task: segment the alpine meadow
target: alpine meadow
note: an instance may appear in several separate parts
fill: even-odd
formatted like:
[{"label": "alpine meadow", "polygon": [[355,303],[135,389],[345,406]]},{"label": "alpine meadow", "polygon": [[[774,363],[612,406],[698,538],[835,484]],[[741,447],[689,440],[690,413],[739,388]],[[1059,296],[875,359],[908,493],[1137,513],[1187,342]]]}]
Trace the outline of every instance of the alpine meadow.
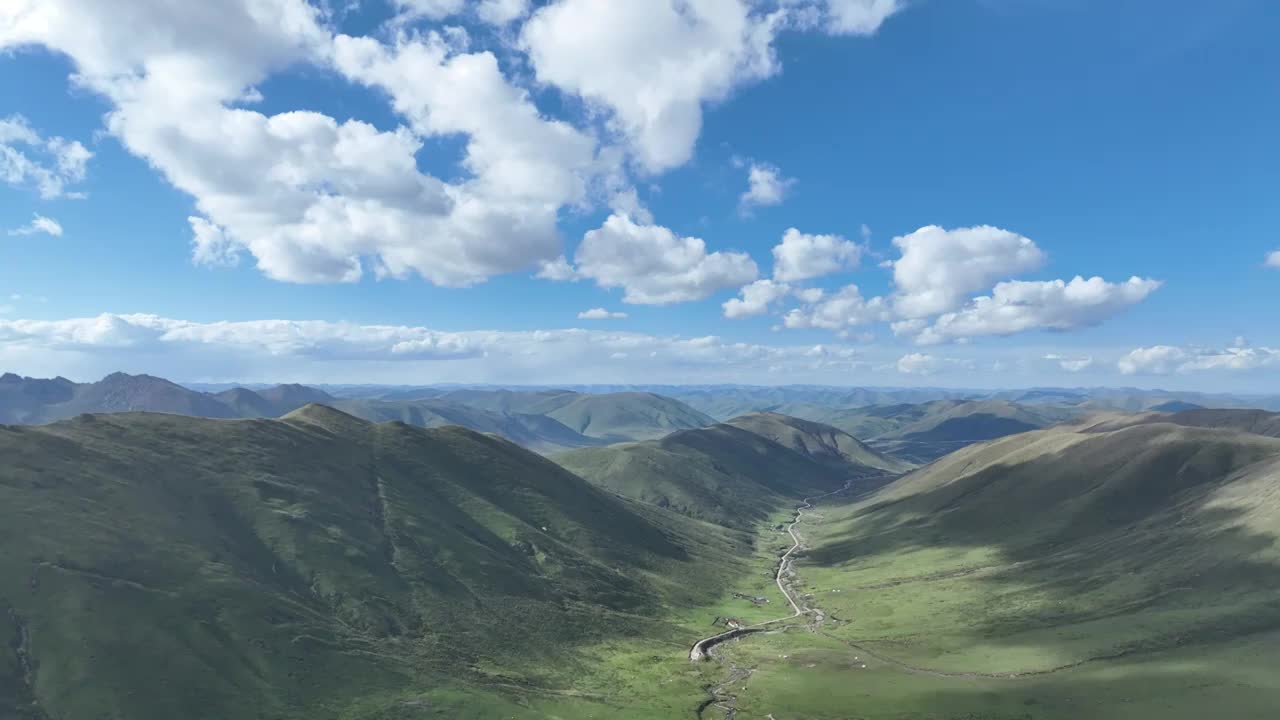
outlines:
[{"label": "alpine meadow", "polygon": [[1271,1],[1052,0],[0,0],[0,720],[1274,720],[1280,692],[1280,202],[1280,15]]}]

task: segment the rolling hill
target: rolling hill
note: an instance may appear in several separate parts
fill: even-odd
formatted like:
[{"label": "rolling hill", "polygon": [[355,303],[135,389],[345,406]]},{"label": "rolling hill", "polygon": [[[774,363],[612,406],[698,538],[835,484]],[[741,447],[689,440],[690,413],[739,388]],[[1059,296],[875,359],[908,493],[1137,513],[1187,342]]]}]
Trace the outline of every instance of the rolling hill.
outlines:
[{"label": "rolling hill", "polygon": [[663,608],[716,598],[750,539],[620,498],[507,441],[456,427],[423,430],[400,422],[372,424],[324,406],[309,405],[280,420],[215,420],[151,413],[90,415],[42,426],[0,426],[0,543],[11,550],[0,557],[0,633],[13,642],[0,665],[0,717],[118,720],[186,718],[398,718],[449,697],[445,689],[534,682],[575,664],[575,647],[638,632],[661,637]]},{"label": "rolling hill", "polygon": [[1043,428],[1077,417],[1081,412],[1074,408],[1051,405],[1023,405],[1003,400],[955,400],[948,399],[916,404],[902,404],[843,409],[809,405],[780,407],[779,411],[834,426],[865,440],[878,450],[918,463],[927,462],[974,443]]},{"label": "rolling hill", "polygon": [[662,439],[578,450],[552,457],[556,462],[594,483],[622,495],[697,518],[732,527],[751,527],[795,497],[835,490],[850,478],[875,477],[897,473],[907,467],[901,461],[880,455],[837,429],[774,414],[757,414],[707,428],[677,432]]},{"label": "rolling hill", "polygon": [[676,400],[651,393],[613,393],[600,395],[557,396],[546,400],[529,408],[530,413],[543,414],[586,436],[611,441],[644,440],[658,438],[676,431],[704,427],[715,423],[711,417],[699,412]]},{"label": "rolling hill", "polygon": [[[907,704],[876,700],[863,706],[867,717],[897,717],[908,707],[922,716],[942,711],[1004,717],[998,709],[1020,707],[1027,718],[1104,717],[1195,717],[1210,699],[1228,715],[1234,701],[1254,708],[1280,690],[1269,681],[1216,669],[1208,657],[1280,658],[1267,641],[1280,627],[1280,440],[1237,431],[1152,423],[1103,433],[1061,428],[1026,433],[966,448],[903,477],[858,502],[824,508],[822,521],[809,529],[811,546],[797,570],[836,624],[823,632],[886,668],[910,671],[914,690]],[[965,677],[983,693],[944,695]],[[855,681],[847,691],[862,698],[879,692]],[[1027,677],[1022,684],[987,679]],[[1172,712],[1184,700],[1187,712]]]},{"label": "rolling hill", "polygon": [[354,416],[373,422],[400,421],[414,426],[430,428],[457,425],[481,432],[499,435],[536,452],[546,453],[604,444],[604,441],[586,436],[572,430],[556,420],[543,415],[514,413],[478,408],[443,399],[391,401],[385,400],[347,399],[331,401],[330,405]]},{"label": "rolling hill", "polygon": [[1088,430],[1096,432],[1104,432],[1138,425],[1156,423],[1169,423],[1183,426],[1232,430],[1271,437],[1280,438],[1280,414],[1262,410],[1206,409],[1200,408],[1171,413],[1145,413],[1108,419],[1090,426]]}]

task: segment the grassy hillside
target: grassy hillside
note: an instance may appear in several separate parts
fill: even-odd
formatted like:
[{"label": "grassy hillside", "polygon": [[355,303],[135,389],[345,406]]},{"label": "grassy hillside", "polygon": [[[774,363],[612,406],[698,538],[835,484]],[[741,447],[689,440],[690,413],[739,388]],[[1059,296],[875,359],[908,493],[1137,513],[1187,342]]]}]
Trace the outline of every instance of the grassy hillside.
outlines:
[{"label": "grassy hillside", "polygon": [[1200,718],[1211,712],[1225,717],[1264,718],[1280,699],[1280,680],[1258,670],[1280,660],[1274,641],[1280,620],[1280,440],[1232,431],[1149,424],[1101,434],[1058,429],[1028,433],[965,449],[912,473],[858,502],[825,506],[805,532],[810,547],[796,567],[805,590],[829,618],[818,636],[747,643],[732,662],[757,665],[758,672],[740,698],[741,717],[761,718],[784,707],[799,718],[1021,718],[1025,720]]},{"label": "grassy hillside", "polygon": [[1089,427],[1090,431],[1103,432],[1142,424],[1161,423],[1170,423],[1183,426],[1233,430],[1260,435],[1280,438],[1280,414],[1261,410],[1229,409],[1191,409],[1169,414],[1161,413],[1143,413],[1125,417],[1108,418]]},{"label": "grassy hillside", "polygon": [[545,415],[584,435],[608,441],[644,440],[658,438],[679,430],[698,428],[714,424],[713,419],[673,399],[649,393],[612,393],[600,395],[557,396],[529,407],[528,412]]},{"label": "grassy hillside", "polygon": [[856,440],[830,427],[775,415],[755,415],[706,428],[678,432],[659,440],[585,449],[554,456],[556,462],[596,484],[620,494],[694,517],[733,527],[751,527],[797,497],[837,489],[849,478],[877,476],[898,471],[902,464],[860,446]]},{"label": "grassy hillside", "polygon": [[776,413],[753,413],[730,420],[726,424],[751,432],[818,461],[841,466],[851,464],[895,474],[904,472],[911,468],[910,464],[875,451],[850,434],[831,426]]},{"label": "grassy hillside", "polygon": [[834,408],[810,405],[782,406],[779,411],[831,425],[865,440],[878,450],[915,463],[925,463],[971,444],[1046,427],[1078,417],[1081,412],[1075,407],[1050,405],[1023,405],[1004,400],[959,400],[945,399],[916,404],[879,405],[859,408]]},{"label": "grassy hillside", "polygon": [[545,453],[598,445],[604,442],[583,435],[546,416],[485,410],[443,399],[433,399],[414,401],[394,401],[358,399],[334,400],[330,405],[357,417],[374,422],[400,421],[414,426],[427,428],[458,425],[480,432],[496,434],[536,452]]},{"label": "grassy hillside", "polygon": [[[328,408],[310,405],[281,420],[212,420],[142,413],[88,416],[44,426],[0,426],[0,544],[14,551],[0,554],[0,629],[13,651],[0,654],[0,716],[106,720],[169,718],[404,718],[427,707],[501,707],[496,693],[517,698],[594,670],[576,650],[635,636],[662,638],[672,631],[661,619],[677,609],[717,601],[752,553],[749,536],[629,504],[510,442],[459,428],[421,429],[398,423],[374,425]],[[471,702],[448,700],[454,688]]]}]

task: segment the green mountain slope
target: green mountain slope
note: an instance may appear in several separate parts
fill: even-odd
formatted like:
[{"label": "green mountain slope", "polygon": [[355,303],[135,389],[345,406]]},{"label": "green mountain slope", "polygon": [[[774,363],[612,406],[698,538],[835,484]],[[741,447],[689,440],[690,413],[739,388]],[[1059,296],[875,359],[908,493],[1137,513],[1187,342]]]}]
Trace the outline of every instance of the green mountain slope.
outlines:
[{"label": "green mountain slope", "polygon": [[603,441],[583,435],[546,416],[486,410],[443,399],[433,399],[414,401],[398,401],[350,399],[330,402],[332,406],[360,418],[374,422],[400,421],[419,427],[440,427],[448,425],[459,425],[480,432],[496,434],[532,450],[543,453],[600,445]]},{"label": "green mountain slope", "polygon": [[[658,440],[585,449],[553,456],[555,461],[590,481],[619,494],[693,517],[733,527],[751,527],[796,497],[834,490],[851,478],[879,476],[896,471],[902,464],[854,445],[857,441],[832,428],[774,415],[758,415],[702,429],[681,431]],[[871,465],[849,459],[860,455]]]},{"label": "green mountain slope", "polygon": [[813,586],[847,590],[823,602],[833,616],[853,619],[832,632],[837,636],[916,668],[943,672],[988,674],[1035,673],[1089,661],[1229,642],[1280,629],[1280,544],[1280,440],[1237,432],[1151,424],[1105,433],[1079,432],[1064,428],[1027,433],[964,449],[903,477],[860,503],[826,511],[824,523],[813,530],[812,547],[799,571]]},{"label": "green mountain slope", "polygon": [[229,418],[237,416],[234,411],[210,395],[193,391],[166,380],[148,375],[129,375],[122,373],[114,373],[95,383],[77,385],[72,396],[66,402],[45,406],[39,420],[44,422],[68,418],[87,412],[118,412],[139,411],[158,412],[217,418]]},{"label": "green mountain slope", "polygon": [[329,408],[310,405],[281,420],[214,420],[144,413],[88,416],[44,426],[0,426],[0,545],[12,551],[0,554],[0,633],[13,642],[0,665],[0,716],[103,720],[191,718],[305,718],[407,717],[369,712],[389,702],[403,714],[405,693],[454,685],[499,686],[504,666],[551,674],[573,662],[572,647],[627,633],[657,633],[662,609],[719,596],[716,578],[732,569],[745,541],[652,508],[637,509],[511,442],[455,427],[425,430],[401,423],[371,424]]},{"label": "green mountain slope", "polygon": [[642,440],[658,438],[679,430],[704,427],[715,423],[713,419],[673,399],[649,393],[611,393],[599,395],[556,396],[529,407],[527,412],[545,415],[586,436],[611,441]]},{"label": "green mountain slope", "polygon": [[971,444],[1043,428],[1079,417],[1082,411],[1074,407],[1047,405],[1023,405],[1005,400],[948,400],[914,404],[900,404],[846,409],[809,406],[788,409],[801,417],[832,425],[861,438],[880,451],[917,463],[925,463]]},{"label": "green mountain slope", "polygon": [[1111,418],[1090,426],[1091,431],[1108,431],[1142,424],[1161,423],[1170,423],[1183,426],[1233,430],[1260,435],[1280,438],[1280,414],[1261,410],[1227,409],[1210,409],[1198,408],[1168,414],[1162,413],[1143,413],[1125,417]]},{"label": "green mountain slope", "polygon": [[749,414],[730,420],[726,424],[749,431],[816,460],[840,466],[847,465],[861,466],[894,474],[905,472],[912,467],[909,463],[877,452],[850,434],[832,426],[771,412]]}]

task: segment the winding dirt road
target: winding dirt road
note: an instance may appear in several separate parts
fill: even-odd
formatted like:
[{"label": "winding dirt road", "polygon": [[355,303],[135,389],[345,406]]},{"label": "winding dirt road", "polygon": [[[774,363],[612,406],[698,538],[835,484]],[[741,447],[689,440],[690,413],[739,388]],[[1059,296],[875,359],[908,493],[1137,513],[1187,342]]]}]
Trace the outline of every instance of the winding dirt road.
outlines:
[{"label": "winding dirt road", "polygon": [[[856,479],[849,479],[841,488],[831,492],[804,498],[801,505],[796,508],[796,516],[788,526],[787,531],[794,544],[781,555],[775,579],[776,585],[794,612],[790,615],[739,628],[701,639],[694,643],[689,652],[689,659],[694,662],[709,659],[711,648],[720,643],[737,637],[762,631],[768,626],[794,619],[810,613],[809,609],[801,607],[784,583],[784,578],[791,566],[793,555],[803,545],[794,528],[802,521],[805,510],[812,509],[814,501],[844,492],[851,488]],[[862,481],[874,480],[874,478],[856,478]]]}]

